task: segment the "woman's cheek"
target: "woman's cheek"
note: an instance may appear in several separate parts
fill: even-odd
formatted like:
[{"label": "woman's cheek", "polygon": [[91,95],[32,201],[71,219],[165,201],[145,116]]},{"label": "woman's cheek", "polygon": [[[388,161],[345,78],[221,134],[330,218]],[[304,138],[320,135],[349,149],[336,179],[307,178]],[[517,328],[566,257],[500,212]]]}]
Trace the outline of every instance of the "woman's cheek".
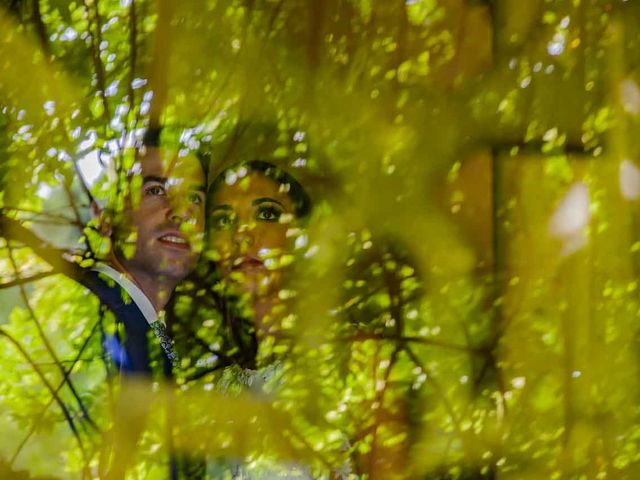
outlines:
[{"label": "woman's cheek", "polygon": [[230,259],[231,253],[231,243],[229,239],[225,239],[224,236],[217,236],[211,244],[211,260],[219,262],[224,262]]},{"label": "woman's cheek", "polygon": [[262,228],[263,230],[256,238],[262,238],[263,248],[274,249],[280,251],[287,249],[289,244],[286,234],[287,232],[287,226],[283,224],[274,223]]}]

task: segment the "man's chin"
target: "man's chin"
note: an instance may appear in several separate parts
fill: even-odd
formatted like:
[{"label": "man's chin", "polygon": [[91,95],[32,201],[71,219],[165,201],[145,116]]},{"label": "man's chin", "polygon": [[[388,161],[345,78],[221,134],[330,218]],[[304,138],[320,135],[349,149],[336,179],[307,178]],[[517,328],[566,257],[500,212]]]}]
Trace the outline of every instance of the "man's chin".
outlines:
[{"label": "man's chin", "polygon": [[181,281],[191,273],[195,267],[196,263],[196,258],[190,258],[186,261],[178,261],[173,258],[165,258],[167,257],[158,259],[156,271],[159,275],[175,281]]}]

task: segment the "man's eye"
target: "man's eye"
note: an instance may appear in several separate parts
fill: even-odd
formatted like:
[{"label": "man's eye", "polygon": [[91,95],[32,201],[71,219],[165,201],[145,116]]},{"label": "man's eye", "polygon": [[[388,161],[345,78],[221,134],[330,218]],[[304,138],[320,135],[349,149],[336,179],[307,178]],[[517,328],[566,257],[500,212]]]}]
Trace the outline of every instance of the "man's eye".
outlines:
[{"label": "man's eye", "polygon": [[273,206],[263,206],[258,209],[257,215],[257,219],[262,221],[273,222],[277,222],[282,214],[281,210]]},{"label": "man's eye", "polygon": [[163,196],[167,193],[164,187],[160,185],[151,185],[147,187],[146,186],[144,191],[146,195],[155,196]]}]

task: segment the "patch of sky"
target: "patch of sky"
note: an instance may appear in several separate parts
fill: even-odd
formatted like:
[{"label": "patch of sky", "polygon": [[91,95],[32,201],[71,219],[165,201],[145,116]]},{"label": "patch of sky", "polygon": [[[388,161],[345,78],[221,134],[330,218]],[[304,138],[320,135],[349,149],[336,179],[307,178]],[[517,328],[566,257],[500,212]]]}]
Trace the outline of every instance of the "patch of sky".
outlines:
[{"label": "patch of sky", "polygon": [[635,82],[630,79],[625,79],[620,84],[620,96],[623,108],[628,114],[637,115],[640,113],[640,90]]},{"label": "patch of sky", "polygon": [[113,25],[117,23],[119,17],[115,16],[111,18],[102,26],[101,31],[104,32]]},{"label": "patch of sky", "polygon": [[67,27],[58,38],[62,41],[73,41],[78,37],[78,33],[71,27]]},{"label": "patch of sky", "polygon": [[78,151],[80,152],[85,151],[91,148],[95,145],[97,139],[97,135],[95,131],[89,131],[86,136],[84,140],[81,141],[78,147]]},{"label": "patch of sky", "polygon": [[119,116],[117,116],[112,119],[110,123],[110,127],[115,131],[119,132],[123,130],[124,128],[124,124]]},{"label": "patch of sky", "polygon": [[93,186],[103,173],[104,169],[99,159],[99,151],[95,149],[82,157],[76,162],[80,173],[86,185],[90,187]]},{"label": "patch of sky", "polygon": [[131,83],[132,88],[135,89],[140,88],[148,83],[146,79],[136,78],[131,82]]},{"label": "patch of sky", "polygon": [[55,112],[55,107],[56,105],[54,101],[49,100],[49,101],[44,102],[43,107],[43,108],[47,114],[47,115],[52,116]]},{"label": "patch of sky", "polygon": [[565,47],[565,36],[561,33],[556,33],[551,41],[547,45],[547,51],[549,55],[554,56],[558,56],[564,51]]},{"label": "patch of sky", "polygon": [[123,104],[119,104],[116,108],[115,113],[116,116],[121,116],[127,114],[129,110],[129,108],[128,104],[124,104],[123,102]]},{"label": "patch of sky", "polygon": [[109,97],[112,96],[116,95],[118,90],[119,80],[114,80],[105,90],[105,96]]},{"label": "patch of sky", "polygon": [[116,139],[113,139],[105,141],[105,146],[109,151],[111,154],[115,155],[119,154],[121,149],[119,140]]},{"label": "patch of sky", "polygon": [[43,199],[48,199],[51,194],[53,190],[49,184],[45,182],[41,182],[38,186],[36,193],[37,196]]}]

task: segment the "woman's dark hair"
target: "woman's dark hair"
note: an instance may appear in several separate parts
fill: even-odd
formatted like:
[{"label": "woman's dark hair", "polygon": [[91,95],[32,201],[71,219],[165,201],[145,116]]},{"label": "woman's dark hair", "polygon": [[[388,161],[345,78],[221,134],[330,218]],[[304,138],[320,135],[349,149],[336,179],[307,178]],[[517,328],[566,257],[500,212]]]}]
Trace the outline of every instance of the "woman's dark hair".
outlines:
[{"label": "woman's dark hair", "polygon": [[208,190],[207,207],[207,218],[209,217],[210,209],[212,204],[211,199],[220,186],[226,182],[227,174],[242,168],[246,168],[250,174],[252,172],[257,172],[273,180],[281,185],[287,185],[287,193],[293,204],[295,214],[297,218],[304,218],[310,214],[312,206],[311,199],[300,183],[289,173],[269,162],[261,160],[253,160],[227,168],[218,174],[210,185]]}]

